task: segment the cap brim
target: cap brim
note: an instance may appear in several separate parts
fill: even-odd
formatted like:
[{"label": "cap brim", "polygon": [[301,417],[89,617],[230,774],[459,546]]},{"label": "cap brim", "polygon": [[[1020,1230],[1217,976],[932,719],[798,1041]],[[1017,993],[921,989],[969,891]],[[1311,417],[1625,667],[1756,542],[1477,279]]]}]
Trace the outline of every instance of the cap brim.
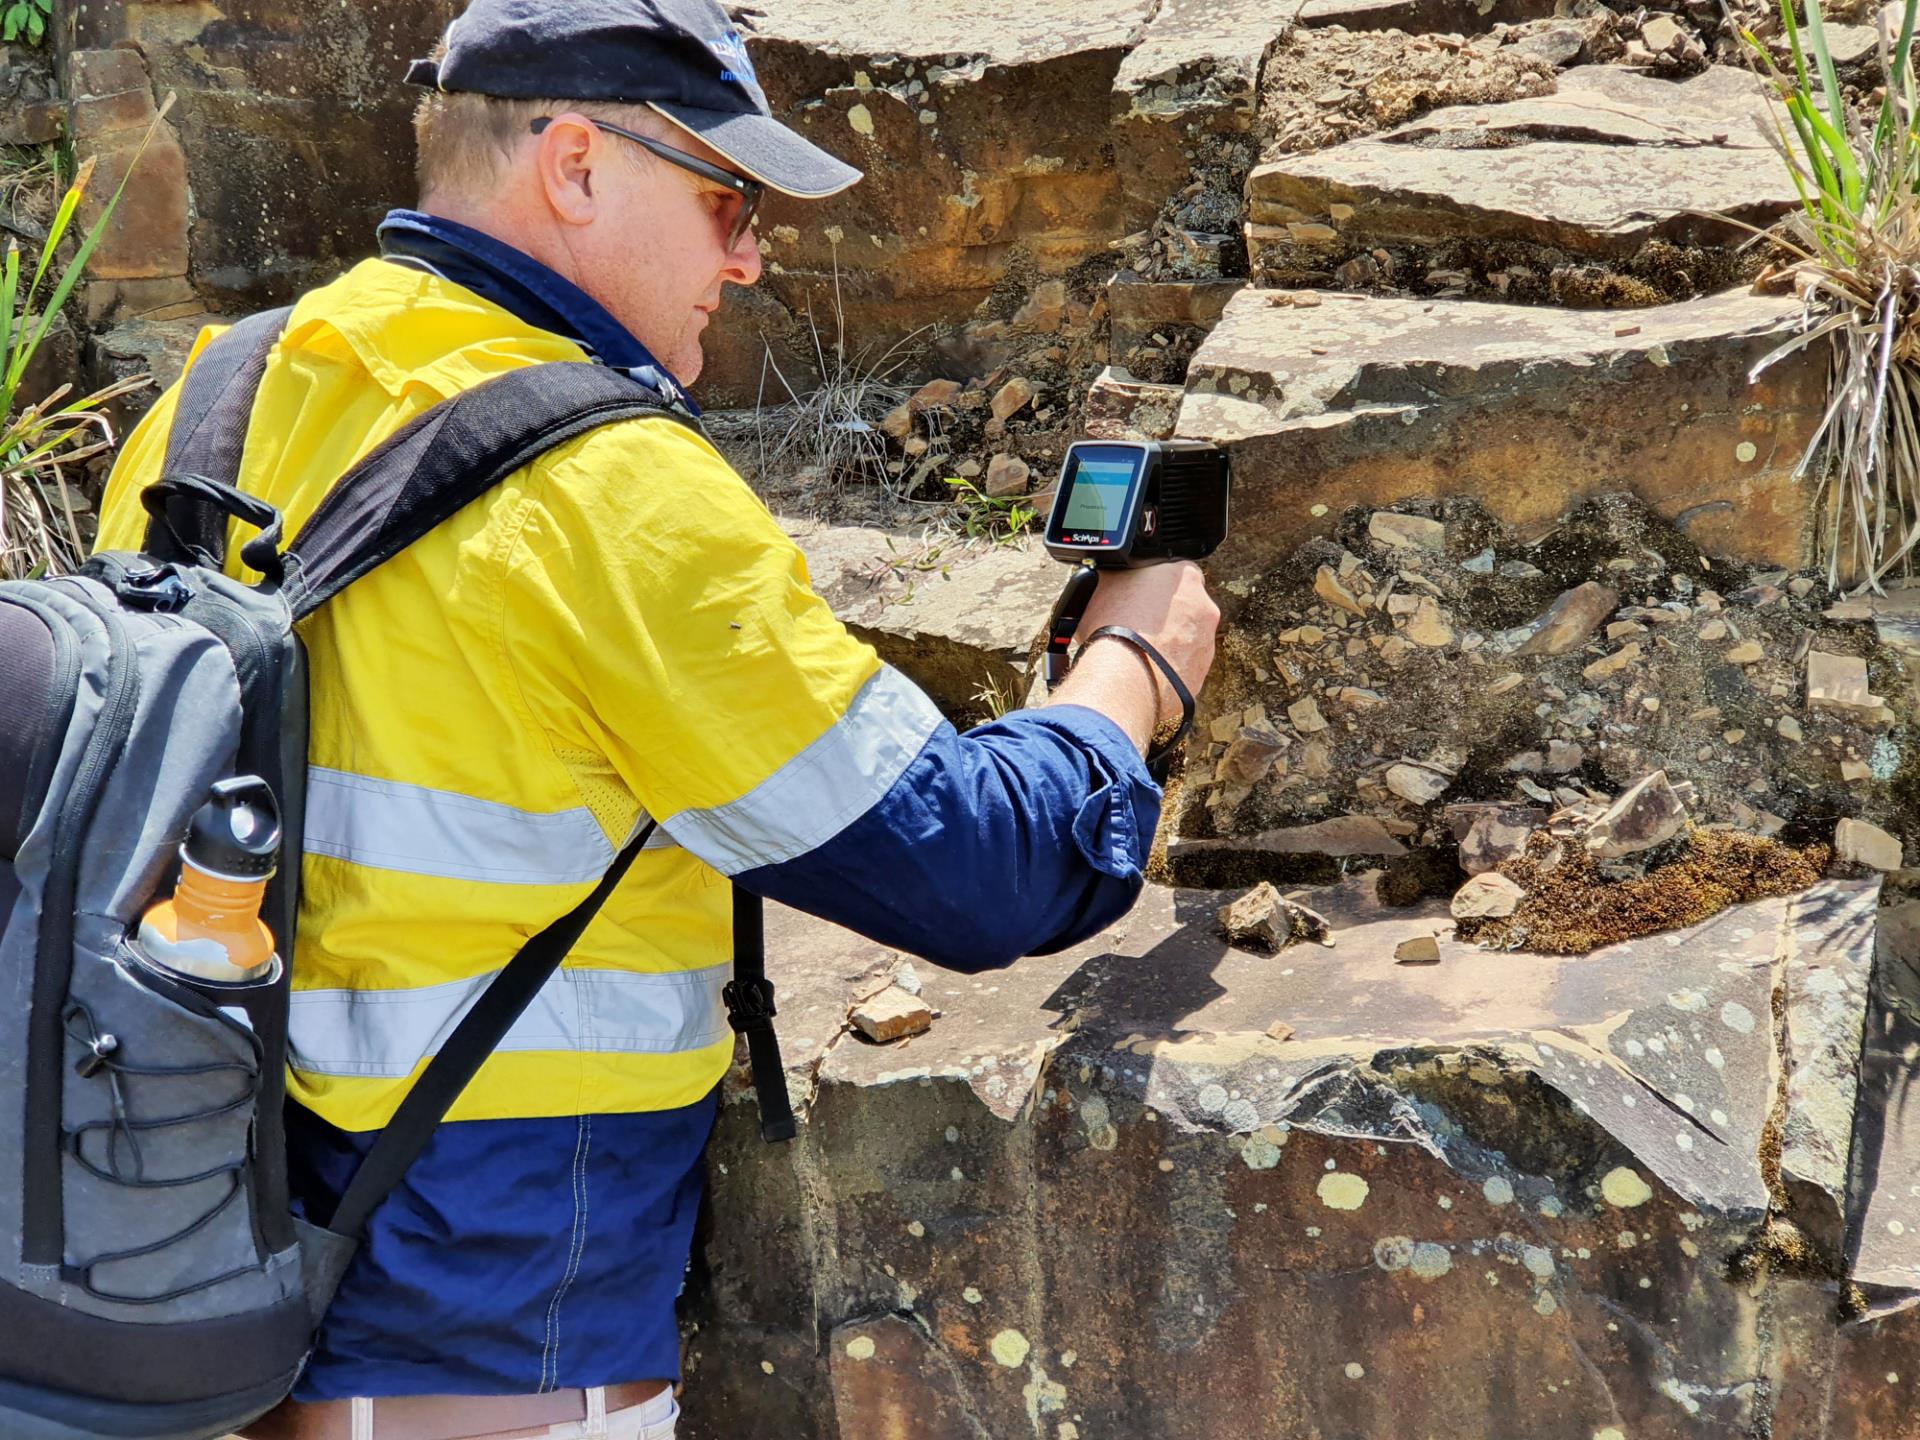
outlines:
[{"label": "cap brim", "polygon": [[775,120],[759,114],[709,110],[672,103],[650,102],[650,107],[725,157],[746,174],[781,193],[805,199],[819,199],[838,193],[863,179],[863,172],[840,161]]}]

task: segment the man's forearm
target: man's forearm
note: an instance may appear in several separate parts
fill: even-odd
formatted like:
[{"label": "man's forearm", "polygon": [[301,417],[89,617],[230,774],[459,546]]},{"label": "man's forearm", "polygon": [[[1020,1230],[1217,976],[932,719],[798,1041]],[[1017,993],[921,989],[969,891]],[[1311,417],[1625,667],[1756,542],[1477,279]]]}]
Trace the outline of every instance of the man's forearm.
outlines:
[{"label": "man's forearm", "polygon": [[1047,704],[1072,704],[1091,709],[1113,721],[1144,755],[1157,723],[1160,705],[1155,675],[1147,658],[1119,641],[1103,639],[1084,648],[1067,678],[1048,698]]}]

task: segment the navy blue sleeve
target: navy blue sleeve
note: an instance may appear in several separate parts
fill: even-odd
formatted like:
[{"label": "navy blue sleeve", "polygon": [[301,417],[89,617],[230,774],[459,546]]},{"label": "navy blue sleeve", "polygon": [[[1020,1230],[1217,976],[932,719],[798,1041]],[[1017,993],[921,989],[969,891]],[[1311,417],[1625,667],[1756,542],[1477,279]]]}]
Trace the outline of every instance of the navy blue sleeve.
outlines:
[{"label": "navy blue sleeve", "polygon": [[838,833],[795,858],[737,873],[734,879],[750,892],[811,913],[951,969],[970,972],[1005,966],[1022,955],[1057,951],[1088,937],[1126,913],[1139,895],[1162,797],[1127,735],[1103,715],[1081,706],[1060,705],[1014,713],[961,734],[943,721],[879,800]]}]

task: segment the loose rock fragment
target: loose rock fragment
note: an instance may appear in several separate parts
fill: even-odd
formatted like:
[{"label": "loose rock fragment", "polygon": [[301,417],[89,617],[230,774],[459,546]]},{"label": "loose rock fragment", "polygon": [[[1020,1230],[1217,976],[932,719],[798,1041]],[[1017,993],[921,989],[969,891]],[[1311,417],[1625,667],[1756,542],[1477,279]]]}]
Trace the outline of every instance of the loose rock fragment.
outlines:
[{"label": "loose rock fragment", "polygon": [[1389,547],[1414,548],[1440,553],[1445,550],[1445,528],[1442,522],[1424,517],[1388,511],[1377,511],[1369,520],[1369,534],[1374,540]]},{"label": "loose rock fragment", "polygon": [[1876,717],[1885,703],[1884,698],[1870,693],[1866,659],[1860,657],[1842,656],[1814,650],[1807,654],[1806,685],[1807,702],[1810,707],[1865,717]]},{"label": "loose rock fragment", "polygon": [[1328,729],[1328,724],[1313,697],[1307,696],[1289,705],[1288,715],[1296,729],[1303,735],[1316,733]]},{"label": "loose rock fragment", "polygon": [[1395,961],[1401,964],[1431,964],[1439,962],[1441,956],[1436,936],[1423,934],[1403,942],[1395,948]]},{"label": "loose rock fragment", "polygon": [[1474,876],[1495,870],[1502,863],[1521,854],[1541,812],[1515,807],[1511,809],[1489,809],[1474,821],[1458,847],[1461,869]]},{"label": "loose rock fragment", "polygon": [[1282,897],[1269,881],[1262,883],[1220,908],[1217,914],[1222,933],[1232,945],[1271,951],[1305,939],[1332,944],[1330,927],[1326,919],[1315,911]]},{"label": "loose rock fragment", "polygon": [[1004,422],[1030,402],[1034,394],[1034,386],[1024,377],[1016,376],[1005,383],[993,397],[990,404],[990,413],[994,419]]},{"label": "loose rock fragment", "polygon": [[1232,784],[1252,785],[1264,778],[1274,767],[1290,743],[1286,737],[1270,726],[1250,726],[1243,727],[1229,744],[1216,769],[1216,778]]},{"label": "loose rock fragment", "polygon": [[910,410],[916,413],[925,409],[950,407],[956,403],[964,387],[957,381],[943,378],[929,381],[923,385],[909,398],[907,405]]},{"label": "loose rock fragment", "polygon": [[1754,664],[1763,659],[1765,654],[1764,647],[1757,641],[1745,641],[1735,646],[1726,653],[1726,659],[1733,664],[1744,666]]},{"label": "loose rock fragment", "polygon": [[1453,897],[1450,908],[1455,919],[1482,918],[1502,918],[1513,915],[1524,899],[1526,892],[1516,882],[1497,872],[1475,874]]},{"label": "loose rock fragment", "polygon": [[1642,648],[1638,642],[1630,642],[1614,653],[1590,664],[1584,668],[1583,675],[1590,683],[1597,683],[1619,674],[1641,658]]},{"label": "loose rock fragment", "polygon": [[1546,762],[1547,772],[1555,774],[1568,774],[1581,768],[1585,757],[1583,747],[1577,743],[1554,740],[1550,742]]},{"label": "loose rock fragment", "polygon": [[1529,636],[1516,652],[1525,655],[1562,655],[1578,650],[1619,603],[1618,591],[1590,581],[1562,594],[1533,625]]},{"label": "loose rock fragment", "polygon": [[1425,804],[1441,797],[1452,782],[1452,777],[1427,766],[1404,762],[1390,766],[1385,775],[1385,784],[1396,796],[1415,804]]},{"label": "loose rock fragment", "polygon": [[1900,841],[1884,829],[1854,818],[1843,818],[1837,823],[1834,840],[1835,859],[1841,863],[1859,865],[1883,872],[1891,872],[1901,869],[1904,862],[1903,849]]},{"label": "loose rock fragment", "polygon": [[1356,616],[1365,616],[1368,612],[1367,608],[1342,582],[1341,578],[1332,567],[1323,565],[1316,572],[1314,587],[1315,593],[1326,603]]},{"label": "loose rock fragment", "polygon": [[1440,607],[1430,597],[1419,597],[1416,608],[1406,627],[1405,634],[1408,639],[1426,648],[1442,648],[1453,643],[1454,632]]},{"label": "loose rock fragment", "polygon": [[871,1041],[884,1043],[923,1033],[930,1029],[934,1017],[932,1009],[920,998],[894,984],[855,1005],[849,1014],[853,1025]]},{"label": "loose rock fragment", "polygon": [[1686,807],[1670,783],[1664,769],[1644,777],[1621,796],[1589,827],[1584,841],[1587,849],[1597,860],[1610,860],[1658,846],[1684,831],[1689,819]]},{"label": "loose rock fragment", "polygon": [[987,466],[984,489],[989,497],[1000,498],[1025,493],[1030,471],[1028,465],[1017,457],[1004,453],[993,455]]}]

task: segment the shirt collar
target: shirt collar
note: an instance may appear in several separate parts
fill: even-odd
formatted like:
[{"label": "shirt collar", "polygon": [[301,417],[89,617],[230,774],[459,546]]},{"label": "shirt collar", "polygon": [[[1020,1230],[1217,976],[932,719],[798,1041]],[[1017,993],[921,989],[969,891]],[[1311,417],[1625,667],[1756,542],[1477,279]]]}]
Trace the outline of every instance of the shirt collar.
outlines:
[{"label": "shirt collar", "polygon": [[599,302],[571,282],[523,252],[472,227],[418,211],[397,209],[390,211],[377,230],[383,258],[421,269],[472,291],[531,325],[575,341],[597,362],[623,372],[661,396],[668,404],[697,418],[701,411],[674,376]]}]

